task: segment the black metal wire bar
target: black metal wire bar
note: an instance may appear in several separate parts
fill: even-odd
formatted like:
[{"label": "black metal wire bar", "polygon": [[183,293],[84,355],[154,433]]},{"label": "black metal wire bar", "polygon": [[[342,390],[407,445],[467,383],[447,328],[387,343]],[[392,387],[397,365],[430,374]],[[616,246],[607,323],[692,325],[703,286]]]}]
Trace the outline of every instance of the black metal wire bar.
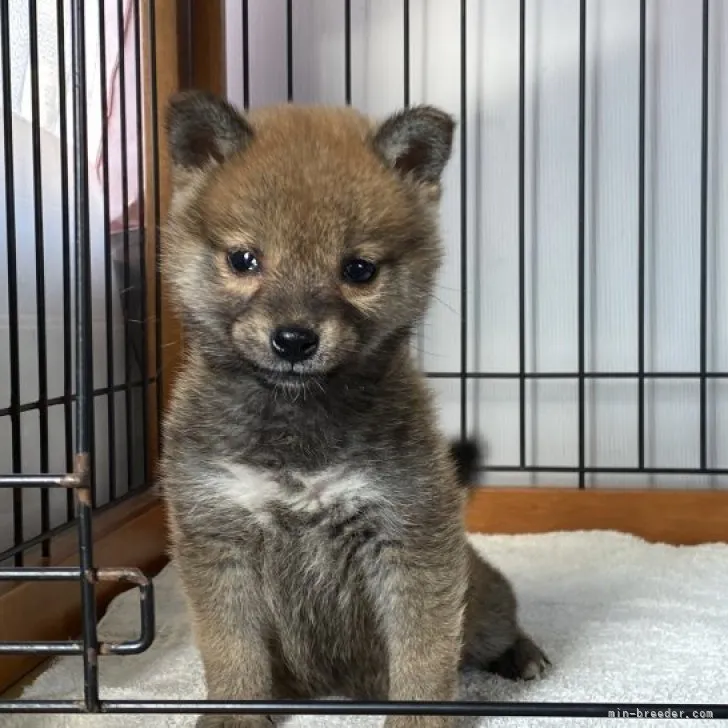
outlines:
[{"label": "black metal wire bar", "polygon": [[287,0],[286,9],[286,49],[287,55],[287,97],[289,102],[293,101],[294,94],[293,79],[293,70],[294,66],[293,55],[293,0]]},{"label": "black metal wire bar", "polygon": [[[702,375],[698,372],[648,372],[643,375],[646,380],[652,379],[667,380],[671,379],[680,380],[699,380]],[[523,376],[528,380],[572,380],[578,378],[578,373],[560,372],[526,372]],[[518,380],[522,375],[518,372],[471,372],[466,373],[466,379]],[[638,375],[632,372],[585,372],[583,376],[587,379],[613,379],[617,380],[636,379]],[[460,372],[430,372],[425,375],[432,379],[460,379]],[[117,393],[124,390],[126,385],[122,383],[114,386],[111,390],[107,387],[94,389],[94,397],[107,395],[112,391]],[[712,371],[705,374],[706,380],[719,380],[728,379],[728,372],[720,372]],[[34,410],[38,408],[40,402],[36,400],[20,405],[20,411],[25,412]],[[61,405],[66,405],[67,401],[64,395],[48,399],[49,407]],[[0,417],[8,416],[12,409],[7,407],[0,409]],[[136,380],[131,383],[131,387],[142,387],[142,380]],[[158,377],[153,376],[148,379],[149,383],[158,382]],[[74,394],[67,400],[72,404],[77,400]]]},{"label": "black metal wire bar", "polygon": [[[40,488],[65,487],[71,487],[73,483],[68,474],[53,474],[49,473],[35,474],[19,473],[11,475],[0,474],[0,488]],[[50,528],[47,526],[45,532]]]},{"label": "black metal wire bar", "polygon": [[146,210],[146,188],[144,150],[143,88],[141,12],[140,0],[135,0],[133,7],[133,24],[135,76],[136,129],[137,155],[137,188],[138,229],[140,318],[141,346],[141,361],[140,372],[142,396],[141,408],[142,416],[142,470],[144,474],[143,483],[150,482],[152,476],[148,451],[149,439],[149,370],[148,311],[147,296],[148,292],[146,255],[147,249]]},{"label": "black metal wire bar", "polygon": [[[47,403],[49,407],[64,405],[62,406],[71,405],[76,401],[76,396],[72,393],[68,398],[64,395],[48,399]],[[107,387],[99,388],[95,389],[93,393],[94,397],[102,396],[106,396],[113,392],[119,392],[124,391],[126,384],[120,383],[111,388]],[[37,400],[20,404],[20,412],[29,412],[38,409],[40,402]],[[7,416],[12,409],[3,407],[0,411],[0,417]],[[132,388],[142,386],[142,380],[136,380],[131,383]],[[149,383],[157,381],[155,377],[149,377]],[[72,470],[73,466],[67,470]]]},{"label": "black metal wire bar", "polygon": [[[411,23],[410,4],[409,0],[403,0],[402,10],[403,15],[403,106],[407,109],[411,104]],[[425,323],[424,319],[417,328],[417,335],[416,335],[419,364],[422,370],[425,366],[425,337],[424,333]]]},{"label": "black metal wire bar", "polygon": [[404,107],[410,106],[411,100],[411,77],[410,66],[411,44],[410,37],[411,33],[410,22],[410,4],[409,0],[403,0],[403,98]]},{"label": "black metal wire bar", "polygon": [[106,50],[106,0],[99,0],[99,15],[100,91],[102,122],[101,131],[102,180],[104,247],[104,305],[106,324],[106,370],[108,394],[107,399],[107,437],[108,459],[109,499],[114,500],[117,494],[116,404],[115,381],[115,357],[113,315],[113,260],[110,227],[110,189],[109,170],[108,109],[107,65]]},{"label": "black metal wire bar", "polygon": [[645,463],[645,235],[646,231],[645,200],[645,174],[646,100],[646,0],[640,0],[640,35],[639,66],[639,134],[638,157],[638,304],[638,439],[638,465],[641,469]]},{"label": "black metal wire bar", "polygon": [[[159,111],[157,73],[157,54],[156,9],[155,2],[151,2],[147,5],[150,77],[149,81],[150,93],[150,106],[152,183],[154,204],[155,295],[155,349],[156,395],[157,451],[161,449],[162,437],[163,381],[162,339],[163,335],[162,316],[162,289],[160,265],[161,253],[160,219],[161,215],[159,148]],[[247,37],[246,35],[245,55],[247,59]],[[247,0],[245,1],[245,12],[247,9]],[[244,15],[247,22],[247,11]]]},{"label": "black metal wire bar", "polygon": [[701,172],[700,213],[700,392],[700,467],[706,469],[708,459],[707,406],[707,381],[706,374],[708,367],[707,363],[708,345],[707,325],[708,313],[708,190],[709,114],[710,47],[709,42],[710,0],[703,0],[702,11],[702,63],[701,136]]},{"label": "black metal wire bar", "polygon": [[250,106],[250,64],[249,41],[249,13],[248,0],[242,0],[242,42],[243,46],[242,51],[243,90],[243,104],[246,111]]},{"label": "black metal wire bar", "polygon": [[[107,714],[203,714],[211,713],[230,714],[317,715],[411,715],[476,716],[601,718],[658,718],[658,714],[676,718],[704,718],[723,719],[728,717],[728,705],[720,704],[608,703],[485,702],[465,701],[439,702],[411,701],[373,702],[334,700],[312,701],[191,701],[139,701],[102,701],[99,706],[100,712]],[[86,713],[83,703],[75,701],[54,701],[15,700],[0,703],[0,712],[45,713]]]},{"label": "black metal wire bar", "polygon": [[352,83],[351,50],[351,0],[345,0],[344,9],[344,40],[345,50],[344,55],[345,64],[344,71],[345,93],[345,101],[346,105],[351,105],[352,99]]},{"label": "black metal wire bar", "polygon": [[585,379],[583,375],[585,370],[585,203],[585,178],[586,156],[585,152],[586,110],[586,0],[580,0],[579,29],[579,82],[578,147],[578,369],[579,373],[578,386],[578,459],[580,471],[578,485],[580,489],[585,489]]},{"label": "black metal wire bar", "polygon": [[[10,20],[8,3],[0,1],[0,54],[2,61],[3,130],[7,263],[8,287],[8,316],[10,392],[11,456],[13,473],[19,473],[22,469],[22,446],[20,420],[20,372],[17,256],[13,130]],[[13,539],[16,546],[24,542],[23,495],[21,490],[14,490],[13,495]],[[16,566],[22,566],[24,555],[20,552],[15,555]]]},{"label": "black metal wire bar", "polygon": [[182,63],[180,69],[180,88],[186,88],[192,86],[195,82],[194,72],[195,68],[194,60],[195,56],[195,37],[193,32],[194,22],[194,0],[178,0],[177,6],[178,36],[181,40],[180,50],[182,57]]},{"label": "black metal wire bar", "polygon": [[[29,44],[29,65],[30,75],[32,163],[34,219],[36,312],[37,338],[36,347],[38,374],[39,455],[40,471],[46,473],[49,468],[48,378],[45,267],[45,239],[43,213],[43,184],[41,154],[38,23],[37,0],[28,0]],[[49,494],[45,489],[40,491],[40,519],[42,531],[47,531],[50,523],[50,509]],[[45,559],[50,556],[50,543],[46,540],[42,545],[42,555]]]},{"label": "black metal wire bar", "polygon": [[[573,380],[581,378],[588,379],[636,379],[639,375],[634,372],[585,372],[581,373],[573,372],[526,372],[522,374],[518,372],[476,372],[470,371],[463,375],[458,372],[427,372],[426,377],[434,379],[457,379],[463,376],[470,379],[499,379],[516,380],[522,377],[535,380],[542,379]],[[645,379],[673,379],[677,380],[694,379],[700,379],[703,375],[699,372],[647,372],[643,375]],[[728,372],[708,372],[704,375],[706,379],[728,379]]]},{"label": "black metal wire bar", "polygon": [[467,382],[468,360],[468,262],[467,215],[468,211],[467,196],[467,162],[468,158],[467,141],[467,30],[466,26],[467,16],[467,0],[461,0],[460,5],[460,140],[460,211],[461,215],[460,224],[460,268],[461,290],[460,302],[461,310],[460,343],[460,427],[461,439],[465,439],[467,435],[468,413],[468,386]]},{"label": "black metal wire bar", "polygon": [[140,606],[140,635],[138,639],[119,642],[108,642],[101,645],[102,654],[109,655],[134,655],[139,654],[147,650],[153,642],[156,627],[155,622],[155,607],[153,586],[151,581],[146,580],[142,583],[138,583]]},{"label": "black metal wire bar", "polygon": [[[14,557],[19,551],[27,552],[40,545],[43,541],[47,539],[51,540],[62,533],[78,525],[74,516],[70,520],[55,527],[51,528],[46,532],[39,534],[35,537],[27,540],[22,544],[10,548],[0,553],[0,564],[9,559]],[[69,492],[73,498],[73,491],[69,488]]]},{"label": "black metal wire bar", "polygon": [[[64,444],[66,468],[67,472],[73,471],[73,412],[72,408],[73,386],[73,361],[71,263],[69,160],[68,155],[68,118],[67,113],[65,0],[57,0],[56,7],[58,63],[60,162],[61,199],[67,202],[61,206],[63,325],[63,347],[64,357],[63,370]],[[66,502],[66,519],[71,520],[74,516],[74,499],[72,491],[68,491]]]},{"label": "black metal wire bar", "polygon": [[519,131],[518,150],[519,158],[518,203],[519,226],[518,231],[519,245],[519,461],[521,466],[525,466],[526,462],[526,321],[525,266],[525,108],[526,98],[525,94],[526,54],[526,0],[520,0],[519,31]]},{"label": "black metal wire bar", "polygon": [[586,466],[582,468],[577,466],[529,466],[523,467],[511,465],[494,464],[475,468],[479,472],[498,472],[509,473],[513,472],[536,473],[550,473],[577,474],[581,472],[593,474],[641,474],[664,475],[728,475],[728,469],[715,468],[703,470],[699,468],[646,467],[642,468],[625,466],[621,467],[617,466],[611,467],[607,466],[599,467]]},{"label": "black metal wire bar", "polygon": [[83,641],[79,640],[72,641],[24,642],[19,641],[15,642],[0,642],[0,655],[13,655],[34,654],[48,656],[58,656],[81,655],[84,648]]},{"label": "black metal wire bar", "polygon": [[78,580],[82,574],[78,567],[44,567],[40,568],[26,567],[17,569],[9,568],[0,568],[0,581],[67,581]]},{"label": "black metal wire bar", "polygon": [[75,282],[76,304],[76,342],[77,350],[76,373],[76,453],[75,472],[86,481],[85,487],[75,491],[78,516],[78,525],[80,568],[84,576],[81,582],[83,625],[84,706],[86,711],[97,711],[99,703],[97,622],[95,600],[92,525],[91,520],[92,498],[93,450],[93,382],[90,305],[90,242],[88,232],[89,201],[88,180],[88,156],[87,91],[84,0],[72,0],[71,9],[74,128],[75,243],[76,277]]},{"label": "black metal wire bar", "polygon": [[125,34],[125,0],[117,0],[117,22],[119,54],[118,65],[119,92],[118,96],[119,108],[121,171],[123,281],[123,298],[126,302],[123,327],[124,335],[124,380],[127,385],[124,391],[125,399],[125,417],[127,489],[131,489],[133,484],[134,460],[134,418],[133,393],[129,384],[132,377],[132,347],[130,325],[131,303],[133,299],[131,288],[129,219],[129,174],[127,134],[127,102]]}]

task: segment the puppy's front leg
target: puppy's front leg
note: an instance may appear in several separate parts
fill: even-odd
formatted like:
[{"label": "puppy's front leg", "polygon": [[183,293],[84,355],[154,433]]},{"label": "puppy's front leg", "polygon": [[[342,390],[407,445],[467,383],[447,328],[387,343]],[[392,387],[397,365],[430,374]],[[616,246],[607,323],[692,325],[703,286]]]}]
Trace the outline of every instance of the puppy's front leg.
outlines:
[{"label": "puppy's front leg", "polygon": [[[228,567],[213,566],[206,568],[185,569],[182,559],[182,572],[191,604],[195,628],[196,643],[203,661],[208,699],[217,701],[270,699],[272,692],[271,661],[265,638],[265,616],[261,611],[262,599],[255,598],[260,592],[253,571],[240,564]],[[196,728],[269,728],[273,725],[268,716],[208,714],[199,718]]]},{"label": "puppy's front leg", "polygon": [[[402,568],[387,580],[389,585],[380,596],[384,627],[387,640],[389,657],[389,701],[451,701],[456,699],[458,690],[458,670],[462,641],[464,602],[464,579],[459,578],[458,569],[451,570],[420,568]],[[389,716],[384,728],[448,728],[454,724],[454,718],[438,716]]]}]

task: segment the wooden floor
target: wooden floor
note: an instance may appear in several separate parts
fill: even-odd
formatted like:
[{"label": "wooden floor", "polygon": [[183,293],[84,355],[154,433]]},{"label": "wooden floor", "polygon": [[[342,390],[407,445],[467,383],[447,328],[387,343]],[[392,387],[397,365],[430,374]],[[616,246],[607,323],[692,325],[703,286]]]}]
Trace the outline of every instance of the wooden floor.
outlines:
[{"label": "wooden floor", "polygon": [[14,700],[21,699],[23,690],[34,682],[37,677],[50,667],[53,663],[53,659],[49,659],[44,661],[5,690],[0,696],[0,700]]}]

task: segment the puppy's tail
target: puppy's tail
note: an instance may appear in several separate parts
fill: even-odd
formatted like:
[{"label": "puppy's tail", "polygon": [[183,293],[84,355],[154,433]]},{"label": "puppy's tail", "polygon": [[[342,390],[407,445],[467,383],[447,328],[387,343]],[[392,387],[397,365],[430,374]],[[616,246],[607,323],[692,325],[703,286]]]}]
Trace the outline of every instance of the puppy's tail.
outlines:
[{"label": "puppy's tail", "polygon": [[476,470],[482,455],[482,450],[479,444],[474,440],[456,440],[451,442],[450,447],[450,452],[455,464],[458,479],[462,486],[468,488],[472,487]]}]

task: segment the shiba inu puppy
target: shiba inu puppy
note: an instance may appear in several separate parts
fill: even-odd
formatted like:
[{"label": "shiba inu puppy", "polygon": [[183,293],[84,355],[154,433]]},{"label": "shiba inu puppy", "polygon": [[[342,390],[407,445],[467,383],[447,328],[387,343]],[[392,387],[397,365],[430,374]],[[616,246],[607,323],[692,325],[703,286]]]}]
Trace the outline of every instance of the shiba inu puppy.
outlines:
[{"label": "shiba inu puppy", "polygon": [[[468,489],[461,484],[472,466],[473,451],[450,445],[439,432],[431,395],[411,356],[410,338],[428,303],[442,256],[437,222],[442,172],[451,154],[454,121],[445,112],[426,106],[405,109],[378,124],[349,108],[281,106],[243,115],[226,102],[202,92],[184,92],[173,98],[166,114],[174,193],[164,237],[163,272],[184,325],[188,348],[165,424],[163,487],[169,507],[172,549],[188,598],[211,699],[302,699],[331,696],[384,700],[453,700],[457,697],[458,669],[467,662],[514,678],[536,678],[548,663],[543,653],[519,627],[515,596],[505,577],[477,556],[466,539],[463,511]],[[254,728],[271,724],[267,717],[208,715],[198,725]],[[442,727],[453,724],[448,717],[392,716],[387,728]]]}]

